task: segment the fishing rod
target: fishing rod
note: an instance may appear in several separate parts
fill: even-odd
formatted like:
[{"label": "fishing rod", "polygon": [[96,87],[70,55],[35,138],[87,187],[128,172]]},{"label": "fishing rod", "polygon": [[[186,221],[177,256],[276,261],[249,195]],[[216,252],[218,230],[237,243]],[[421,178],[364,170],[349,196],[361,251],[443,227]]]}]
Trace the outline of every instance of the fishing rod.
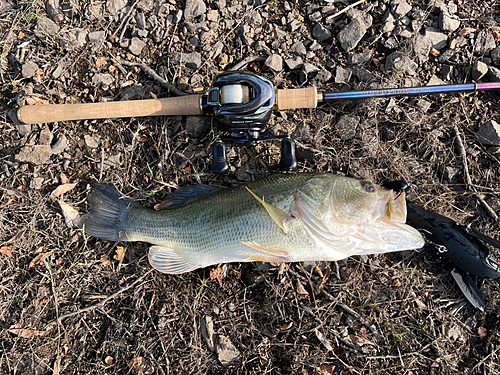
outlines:
[{"label": "fishing rod", "polygon": [[22,124],[33,124],[76,120],[157,116],[190,115],[211,115],[225,134],[214,145],[214,159],[212,169],[214,173],[222,173],[228,170],[225,142],[241,143],[253,146],[261,142],[273,139],[282,139],[279,168],[283,170],[294,170],[297,165],[295,155],[295,144],[289,135],[276,135],[264,131],[273,110],[316,108],[319,103],[346,100],[389,97],[440,94],[500,89],[500,83],[464,84],[382,89],[325,93],[319,91],[314,87],[294,89],[276,89],[270,80],[257,75],[241,72],[228,72],[217,76],[213,82],[213,86],[208,93],[167,98],[97,103],[63,104],[50,105],[20,106],[11,117]]}]

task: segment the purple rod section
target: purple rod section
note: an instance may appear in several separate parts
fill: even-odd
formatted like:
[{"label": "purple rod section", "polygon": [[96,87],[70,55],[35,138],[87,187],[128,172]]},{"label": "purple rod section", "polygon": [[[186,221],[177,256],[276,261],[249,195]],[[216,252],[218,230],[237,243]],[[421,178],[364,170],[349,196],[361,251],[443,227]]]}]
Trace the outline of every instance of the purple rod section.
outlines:
[{"label": "purple rod section", "polygon": [[483,84],[468,84],[446,85],[427,86],[421,87],[399,88],[381,89],[361,91],[352,91],[333,93],[323,93],[323,101],[329,101],[346,100],[370,98],[375,98],[395,96],[410,96],[419,95],[438,94],[460,92],[469,92],[477,90],[500,89],[500,83],[487,83]]}]

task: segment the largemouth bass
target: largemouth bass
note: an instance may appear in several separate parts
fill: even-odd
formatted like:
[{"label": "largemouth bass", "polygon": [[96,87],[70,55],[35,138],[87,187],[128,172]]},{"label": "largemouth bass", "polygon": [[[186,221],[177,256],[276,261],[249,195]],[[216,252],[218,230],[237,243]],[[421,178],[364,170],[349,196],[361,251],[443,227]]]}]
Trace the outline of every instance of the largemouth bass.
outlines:
[{"label": "largemouth bass", "polygon": [[146,208],[119,193],[115,188],[105,184],[95,184],[90,199],[90,212],[82,218],[81,226],[87,234],[104,240],[115,241],[142,241],[154,244],[149,251],[149,260],[152,266],[163,273],[178,274],[191,271],[198,268],[221,263],[255,261],[274,262],[321,261],[336,261],[353,255],[382,253],[422,248],[424,241],[419,232],[406,224],[406,207],[405,194],[367,182],[332,174],[297,173],[273,175],[241,187],[226,189],[203,185],[197,185],[179,189],[172,196],[170,209],[158,211]]}]

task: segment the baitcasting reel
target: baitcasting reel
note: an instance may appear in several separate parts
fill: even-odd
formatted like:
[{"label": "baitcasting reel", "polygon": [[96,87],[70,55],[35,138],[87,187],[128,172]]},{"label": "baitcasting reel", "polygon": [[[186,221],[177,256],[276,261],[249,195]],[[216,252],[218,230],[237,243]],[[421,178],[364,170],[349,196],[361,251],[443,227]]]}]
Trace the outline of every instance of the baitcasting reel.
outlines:
[{"label": "baitcasting reel", "polygon": [[263,131],[267,124],[275,104],[275,90],[273,85],[269,80],[253,74],[234,72],[218,75],[214,80],[213,87],[206,96],[202,97],[202,107],[204,113],[213,115],[220,127],[227,135],[222,137],[214,146],[214,153],[212,171],[216,173],[225,173],[229,167],[227,161],[225,142],[241,143],[254,146],[261,142],[274,139],[282,139],[281,150],[281,159],[279,165],[280,170],[295,170],[297,165],[295,154],[295,144],[289,135],[274,135],[270,132]]}]

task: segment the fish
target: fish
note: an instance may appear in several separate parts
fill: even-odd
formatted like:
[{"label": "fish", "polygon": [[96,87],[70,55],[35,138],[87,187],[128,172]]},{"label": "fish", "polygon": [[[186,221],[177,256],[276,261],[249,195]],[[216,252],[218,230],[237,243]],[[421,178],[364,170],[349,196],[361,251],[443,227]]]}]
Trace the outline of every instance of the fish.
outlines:
[{"label": "fish", "polygon": [[369,181],[359,180],[334,174],[308,173],[276,174],[236,188],[224,188],[207,185],[194,185],[176,190],[167,202],[168,208],[161,210],[149,209],[121,194],[112,186],[101,183],[93,184],[93,190],[89,196],[90,210],[81,220],[80,226],[86,234],[106,241],[140,241],[152,244],[148,257],[153,268],[165,274],[181,274],[200,268],[223,263],[260,261],[267,262],[336,261],[355,255],[383,253],[418,249],[424,246],[424,239],[418,231],[406,224],[406,206],[405,193],[382,187]]}]

